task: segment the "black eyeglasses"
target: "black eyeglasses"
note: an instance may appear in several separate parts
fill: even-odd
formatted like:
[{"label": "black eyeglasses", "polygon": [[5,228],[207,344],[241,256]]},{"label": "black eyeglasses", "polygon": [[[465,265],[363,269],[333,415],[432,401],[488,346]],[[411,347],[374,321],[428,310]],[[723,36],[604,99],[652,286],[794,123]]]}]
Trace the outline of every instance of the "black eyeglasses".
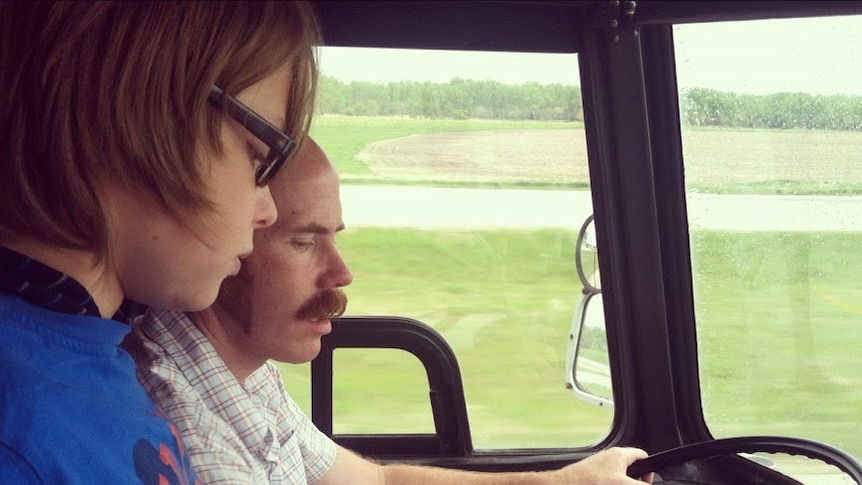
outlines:
[{"label": "black eyeglasses", "polygon": [[226,93],[218,86],[213,85],[208,96],[209,101],[218,106],[223,106],[229,115],[253,135],[267,145],[270,149],[265,161],[255,172],[255,182],[257,186],[262,187],[266,186],[284,164],[296,144],[294,140],[235,98]]}]

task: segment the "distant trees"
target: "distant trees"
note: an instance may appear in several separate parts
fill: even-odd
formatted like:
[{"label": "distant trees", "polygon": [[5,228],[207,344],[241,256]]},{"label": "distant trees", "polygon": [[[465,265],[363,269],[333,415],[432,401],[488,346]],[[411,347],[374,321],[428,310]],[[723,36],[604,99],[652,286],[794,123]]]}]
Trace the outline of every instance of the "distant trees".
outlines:
[{"label": "distant trees", "polygon": [[767,95],[746,95],[701,88],[693,88],[683,92],[680,100],[683,123],[693,126],[796,129],[812,129],[854,131],[862,130],[862,96],[818,96],[802,93],[779,93]]},{"label": "distant trees", "polygon": [[323,114],[361,115],[366,116],[398,116],[463,119],[472,118],[495,119],[582,121],[581,93],[579,87],[556,84],[547,85],[532,83],[514,86],[494,81],[480,81],[455,78],[448,83],[416,82],[401,81],[385,83],[354,82],[346,83],[332,77],[321,76],[317,112]]},{"label": "distant trees", "polygon": [[[402,81],[385,83],[357,82],[346,83],[328,76],[321,76],[317,112],[321,114],[338,114],[352,116],[402,116],[422,118],[538,120],[543,121],[583,121],[580,87],[575,86],[532,83],[510,85],[488,80],[481,81],[456,78],[447,83],[417,82]],[[684,90],[680,98],[682,121],[684,125],[700,127],[850,130],[862,130],[862,96],[818,96],[801,93],[781,93],[766,95],[739,94],[702,88]]]}]

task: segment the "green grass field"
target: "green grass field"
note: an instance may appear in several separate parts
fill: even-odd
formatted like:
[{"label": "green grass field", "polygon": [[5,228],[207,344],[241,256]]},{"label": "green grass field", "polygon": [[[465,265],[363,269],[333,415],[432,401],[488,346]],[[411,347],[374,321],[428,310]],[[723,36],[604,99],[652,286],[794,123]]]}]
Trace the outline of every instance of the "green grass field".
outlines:
[{"label": "green grass field", "polygon": [[716,432],[722,435],[749,434],[779,434],[802,435],[838,445],[862,456],[859,417],[862,413],[862,353],[858,350],[862,337],[862,282],[858,275],[862,264],[862,234],[793,233],[749,234],[705,232],[695,238],[698,318],[703,391],[708,422],[716,424]]},{"label": "green grass field", "polygon": [[[356,279],[349,289],[349,314],[399,315],[414,318],[433,326],[446,338],[460,360],[477,446],[572,446],[593,443],[609,426],[611,415],[606,411],[581,404],[564,387],[563,369],[569,325],[579,292],[571,257],[575,232],[550,230],[498,231],[422,231],[362,228],[345,230],[338,244]],[[426,380],[419,370],[405,376],[402,364],[387,365],[371,352],[359,353],[343,368],[344,376],[336,368],[336,409],[344,410],[337,420],[347,424],[343,432],[380,431],[381,423],[399,428],[387,431],[431,431],[426,395],[406,400],[397,398],[402,389],[415,388]],[[374,389],[388,386],[392,399],[369,399],[362,394],[348,393],[339,397],[340,382],[348,388]],[[422,416],[416,423],[405,416]],[[376,419],[359,419],[377,413]],[[528,391],[532,399],[523,399]]]},{"label": "green grass field", "polygon": [[[348,314],[398,315],[416,318],[439,330],[456,352],[461,365],[475,446],[482,448],[584,446],[602,437],[610,425],[612,412],[581,403],[564,388],[564,361],[570,322],[580,289],[573,267],[574,232],[559,230],[426,231],[398,229],[348,228],[340,238],[339,246],[354,274]],[[707,421],[716,435],[785,434],[820,439],[862,456],[859,417],[862,413],[862,354],[857,348],[862,338],[862,280],[862,234],[762,234],[699,232],[693,240],[703,397]],[[432,432],[423,371],[413,359],[395,351],[336,352],[335,401],[335,432]],[[460,130],[467,126],[459,121],[317,118],[313,134],[343,172],[358,173],[368,169],[354,156],[367,142],[419,133]],[[307,366],[283,366],[287,389],[307,407],[309,379]],[[470,129],[496,129],[493,124],[472,124]]]},{"label": "green grass field", "polygon": [[[357,279],[349,289],[351,314],[401,315],[416,318],[437,328],[460,358],[476,445],[482,447],[586,445],[596,440],[610,425],[610,412],[580,403],[562,385],[566,341],[578,288],[569,257],[575,234],[553,230],[442,232],[363,228],[346,230],[339,244]],[[857,348],[862,336],[862,304],[853,296],[862,293],[854,268],[862,268],[862,235],[796,234],[777,235],[706,233],[697,235],[695,258],[698,276],[699,331],[706,415],[716,434],[789,434],[819,438],[862,455],[857,423],[862,407],[862,355]],[[336,360],[336,432],[401,432],[432,430],[421,370],[412,359],[394,355],[396,351],[354,352]],[[286,375],[288,389],[307,400],[307,368],[291,367]]]}]

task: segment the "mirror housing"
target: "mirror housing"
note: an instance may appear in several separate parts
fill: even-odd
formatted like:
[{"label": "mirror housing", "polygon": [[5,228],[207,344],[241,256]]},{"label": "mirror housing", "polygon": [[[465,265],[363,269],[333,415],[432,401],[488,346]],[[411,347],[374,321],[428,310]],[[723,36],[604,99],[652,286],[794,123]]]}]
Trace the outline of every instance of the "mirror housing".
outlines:
[{"label": "mirror housing", "polygon": [[580,299],[572,323],[566,358],[566,387],[574,393],[576,397],[587,403],[612,409],[614,405],[607,344],[602,297],[601,293],[583,293]]},{"label": "mirror housing", "polygon": [[594,233],[593,214],[586,218],[579,232],[576,244],[575,255],[576,270],[583,287],[572,319],[566,357],[566,387],[580,399],[590,404],[613,409],[613,397],[601,286],[598,263],[598,251]]}]

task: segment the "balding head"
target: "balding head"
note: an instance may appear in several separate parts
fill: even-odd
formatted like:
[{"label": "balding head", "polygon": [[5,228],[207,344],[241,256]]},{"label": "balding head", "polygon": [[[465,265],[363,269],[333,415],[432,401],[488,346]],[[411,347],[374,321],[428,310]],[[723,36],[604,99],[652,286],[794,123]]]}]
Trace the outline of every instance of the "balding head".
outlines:
[{"label": "balding head", "polygon": [[269,184],[270,189],[280,214],[284,207],[283,199],[299,184],[306,184],[313,180],[324,177],[339,179],[337,173],[328,157],[319,145],[308,136],[302,143],[294,156]]}]

